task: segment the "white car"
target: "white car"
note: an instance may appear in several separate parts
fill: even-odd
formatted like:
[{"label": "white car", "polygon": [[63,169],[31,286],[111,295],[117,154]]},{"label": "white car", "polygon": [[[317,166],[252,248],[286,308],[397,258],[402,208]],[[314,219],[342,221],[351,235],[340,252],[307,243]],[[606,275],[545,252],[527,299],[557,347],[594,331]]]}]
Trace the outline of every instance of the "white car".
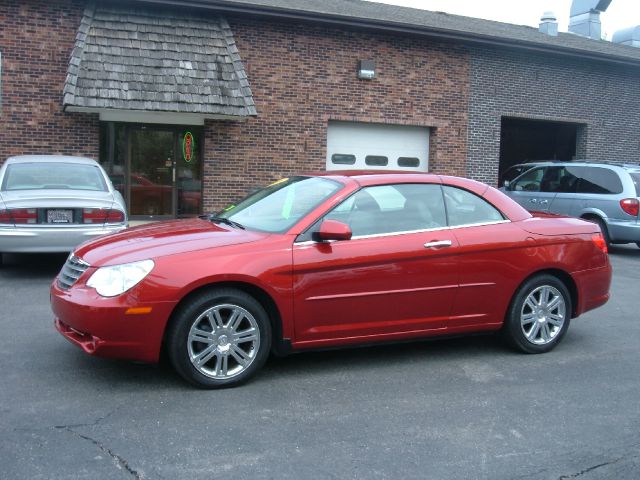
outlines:
[{"label": "white car", "polygon": [[70,251],[85,240],[125,229],[129,225],[123,196],[113,186],[106,173],[96,161],[79,157],[38,155],[14,157],[7,159],[0,169],[0,264],[3,252],[63,252]]}]

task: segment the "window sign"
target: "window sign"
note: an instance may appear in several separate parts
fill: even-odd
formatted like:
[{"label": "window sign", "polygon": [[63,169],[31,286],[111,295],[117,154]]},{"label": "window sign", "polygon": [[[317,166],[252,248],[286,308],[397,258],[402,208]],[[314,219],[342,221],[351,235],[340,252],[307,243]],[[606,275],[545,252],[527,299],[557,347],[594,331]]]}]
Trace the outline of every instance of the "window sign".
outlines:
[{"label": "window sign", "polygon": [[183,157],[186,163],[190,163],[193,158],[193,156],[195,149],[195,140],[193,134],[190,132],[185,132],[183,139]]}]

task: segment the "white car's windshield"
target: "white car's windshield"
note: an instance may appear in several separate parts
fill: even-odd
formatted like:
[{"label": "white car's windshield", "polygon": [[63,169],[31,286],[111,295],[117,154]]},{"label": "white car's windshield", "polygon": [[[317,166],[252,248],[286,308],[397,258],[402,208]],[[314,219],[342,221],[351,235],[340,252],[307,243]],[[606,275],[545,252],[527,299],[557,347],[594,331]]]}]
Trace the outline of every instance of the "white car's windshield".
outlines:
[{"label": "white car's windshield", "polygon": [[99,169],[93,165],[54,162],[48,163],[38,162],[40,163],[24,163],[8,165],[1,187],[2,191],[31,190],[66,189],[94,191],[107,191],[107,186],[103,176]]},{"label": "white car's windshield", "polygon": [[280,180],[263,189],[256,192],[235,205],[231,205],[217,215],[218,218],[228,219],[250,229],[274,233],[286,231],[307,214],[331,196],[341,188],[341,184],[333,180],[317,177],[305,177],[299,176]]}]

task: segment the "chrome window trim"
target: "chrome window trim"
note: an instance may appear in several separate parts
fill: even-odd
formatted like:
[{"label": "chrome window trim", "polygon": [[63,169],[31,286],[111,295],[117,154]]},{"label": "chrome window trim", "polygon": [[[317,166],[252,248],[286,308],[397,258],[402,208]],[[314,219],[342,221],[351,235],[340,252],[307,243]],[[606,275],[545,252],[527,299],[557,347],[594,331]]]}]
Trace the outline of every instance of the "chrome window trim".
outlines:
[{"label": "chrome window trim", "polygon": [[[436,231],[448,231],[463,228],[494,225],[500,224],[511,223],[511,220],[505,219],[506,220],[459,225],[417,230],[384,233],[367,235],[353,236],[349,241],[375,238],[399,236],[400,235],[406,235],[420,233],[426,233]],[[294,242],[294,245],[308,245],[322,243],[333,243],[334,240],[327,242],[308,240],[310,241]]]}]

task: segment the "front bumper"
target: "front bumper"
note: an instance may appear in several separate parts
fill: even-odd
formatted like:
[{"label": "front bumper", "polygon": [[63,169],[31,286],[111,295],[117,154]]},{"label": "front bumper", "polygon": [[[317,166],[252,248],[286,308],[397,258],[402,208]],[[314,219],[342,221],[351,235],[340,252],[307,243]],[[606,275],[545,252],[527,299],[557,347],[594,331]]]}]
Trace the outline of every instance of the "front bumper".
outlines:
[{"label": "front bumper", "polygon": [[[156,363],[159,359],[164,331],[169,317],[175,305],[174,302],[146,302],[140,299],[139,285],[117,297],[107,298],[99,296],[94,290],[81,283],[82,276],[78,283],[68,290],[60,290],[55,279],[51,289],[51,305],[55,319],[55,327],[65,338],[89,354],[104,357]],[[88,278],[93,269],[84,273]]]},{"label": "front bumper", "polygon": [[35,253],[68,252],[72,250],[78,245],[90,239],[100,236],[125,230],[126,225],[72,225],[63,227],[43,225],[41,226],[24,226],[16,227],[12,226],[0,227],[0,252],[11,253]]}]

